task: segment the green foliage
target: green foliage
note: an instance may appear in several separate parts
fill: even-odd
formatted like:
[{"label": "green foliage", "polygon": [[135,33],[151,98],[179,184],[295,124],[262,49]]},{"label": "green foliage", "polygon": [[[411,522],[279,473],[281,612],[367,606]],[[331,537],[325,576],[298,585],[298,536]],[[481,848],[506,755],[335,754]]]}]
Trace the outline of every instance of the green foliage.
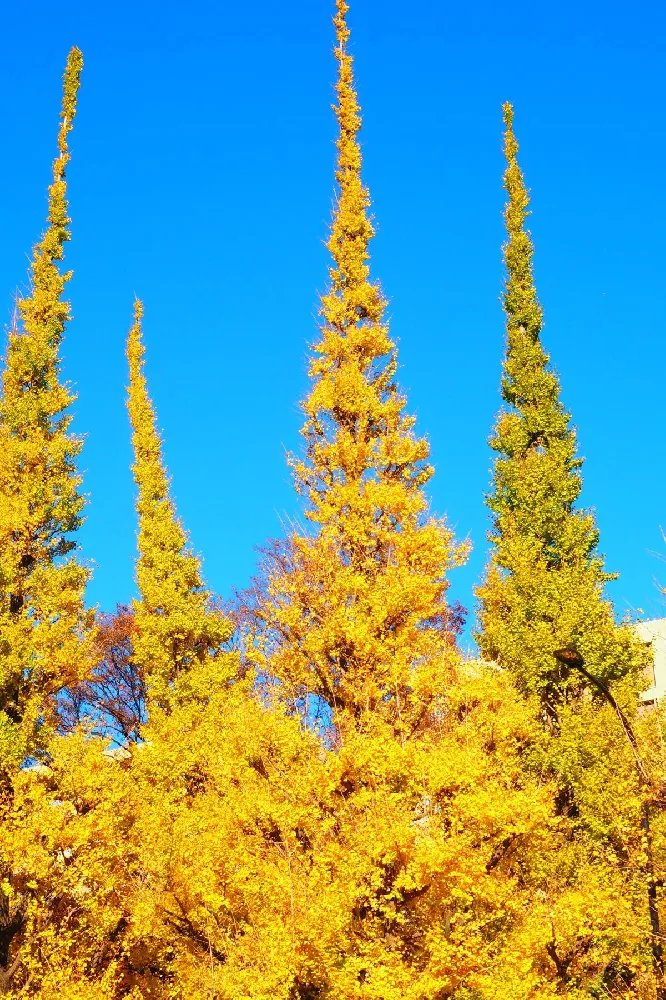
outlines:
[{"label": "green foliage", "polygon": [[507,276],[504,295],[507,341],[501,392],[507,407],[500,413],[490,446],[497,452],[492,491],[486,500],[494,516],[490,539],[492,547],[485,579],[477,592],[480,603],[478,641],[483,655],[512,671],[524,691],[537,693],[552,713],[560,702],[586,686],[580,675],[555,661],[552,652],[567,645],[578,648],[592,672],[606,681],[632,672],[636,677],[646,664],[643,650],[627,629],[616,627],[610,603],[604,598],[604,584],[613,577],[604,572],[593,513],[576,508],[582,485],[575,433],[560,398],[559,382],[541,342],[542,315],[532,275],[533,242],[525,226],[529,199],[517,158],[518,145],[513,132],[513,108],[504,105],[506,169],[504,181],[508,197],[505,213],[507,240],[504,248]]}]

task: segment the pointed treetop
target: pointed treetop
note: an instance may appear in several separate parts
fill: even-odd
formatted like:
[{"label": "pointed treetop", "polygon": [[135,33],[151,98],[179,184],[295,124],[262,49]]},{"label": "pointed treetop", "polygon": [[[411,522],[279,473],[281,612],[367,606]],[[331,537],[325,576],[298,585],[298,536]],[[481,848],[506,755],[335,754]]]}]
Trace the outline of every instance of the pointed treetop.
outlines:
[{"label": "pointed treetop", "polygon": [[[326,320],[344,330],[360,321],[381,322],[385,302],[378,285],[369,281],[369,243],[375,232],[369,214],[370,196],[361,179],[362,156],[358,137],[361,127],[361,114],[354,83],[353,60],[346,49],[350,34],[346,21],[348,5],[344,0],[337,0],[337,12],[334,21],[337,43],[334,53],[338,62],[337,101],[334,108],[338,124],[336,181],[338,185],[338,202],[332,223],[328,245],[334,264],[330,272],[332,283],[331,292],[322,298],[322,312]],[[388,352],[392,346],[385,336],[380,353]]]},{"label": "pointed treetop", "polygon": [[[506,272],[503,301],[506,318],[507,343],[502,382],[502,395],[510,410],[500,413],[491,445],[500,455],[495,470],[495,494],[487,499],[491,508],[498,516],[497,527],[504,538],[516,533],[537,539],[549,563],[559,565],[572,541],[564,527],[583,486],[578,471],[583,461],[576,456],[576,435],[570,424],[570,416],[561,402],[559,380],[540,339],[543,317],[536,290],[533,272],[533,243],[526,223],[530,201],[523,174],[517,159],[518,145],[513,129],[513,106],[506,102],[503,107],[504,147],[507,165],[504,175],[504,186],[508,196],[504,212],[508,239],[503,247]],[[585,549],[588,556],[596,545],[597,533],[587,521]],[[540,484],[537,490],[529,485],[534,475]]]},{"label": "pointed treetop", "polygon": [[504,294],[507,340],[502,379],[502,397],[507,406],[501,410],[490,444],[497,453],[488,505],[494,516],[490,537],[492,549],[484,583],[476,592],[480,600],[480,631],[476,634],[483,656],[514,671],[522,688],[539,694],[551,713],[560,700],[581,689],[582,677],[554,658],[553,651],[566,646],[576,646],[603,680],[624,674],[641,660],[629,633],[615,628],[612,607],[603,595],[604,584],[609,578],[597,548],[598,534],[593,513],[576,507],[583,487],[575,431],[560,397],[560,384],[541,341],[542,315],[533,277],[533,244],[526,224],[530,198],[517,160],[518,146],[513,130],[513,107],[507,103],[503,108],[506,167],[503,180],[508,197],[505,212],[507,239],[504,248],[506,275]]},{"label": "pointed treetop", "polygon": [[[53,164],[53,181],[49,188],[47,228],[40,242],[35,245],[31,265],[31,294],[18,303],[25,332],[34,336],[45,337],[52,348],[57,347],[63,334],[66,322],[69,318],[69,304],[61,299],[65,284],[71,277],[71,272],[60,275],[54,262],[62,260],[64,244],[70,240],[65,171],[70,158],[67,139],[72,128],[77,108],[77,100],[83,61],[79,48],[72,48],[69,54],[63,79],[63,92],[60,116],[61,121],[58,136],[58,155]],[[71,396],[65,405],[73,400]]]},{"label": "pointed treetop", "polygon": [[67,136],[72,127],[77,107],[77,99],[80,82],[80,77],[83,66],[83,57],[79,48],[73,47],[69,52],[63,79],[63,97],[61,113],[61,124],[58,141],[59,150],[61,154],[67,154]]},{"label": "pointed treetop", "polygon": [[75,396],[60,379],[60,346],[70,310],[62,292],[72,273],[58,271],[65,243],[69,240],[65,171],[69,158],[67,139],[75,117],[82,58],[79,49],[70,51],[65,72],[58,136],[58,154],[53,164],[53,179],[48,191],[47,228],[32,252],[29,292],[18,302],[18,318],[9,333],[0,397],[0,628],[3,648],[0,654],[0,705],[27,730],[34,724],[34,736],[58,715],[57,693],[85,675],[92,631],[91,616],[84,608],[84,589],[90,573],[70,555],[77,547],[72,535],[81,526],[84,501],[79,492],[81,478],[76,461],[81,449],[82,440],[69,432],[71,414],[67,411]]},{"label": "pointed treetop", "polygon": [[[161,443],[157,430],[155,412],[148,393],[147,382],[144,372],[145,356],[145,348],[143,343],[142,324],[144,312],[143,303],[137,298],[134,304],[134,321],[128,336],[127,349],[130,378],[128,405],[133,432],[134,457],[135,461],[134,468],[135,478],[140,486],[139,478],[145,474],[146,469],[150,467],[151,491],[154,502],[166,502],[171,509],[171,502],[168,498],[169,488],[168,479],[163,465]],[[177,550],[181,548],[185,541],[184,534],[173,540]]]},{"label": "pointed treetop", "polygon": [[[65,199],[65,171],[70,158],[67,139],[73,127],[76,114],[78,94],[83,63],[82,52],[74,46],[69,53],[63,78],[63,92],[60,116],[61,121],[58,136],[58,156],[53,163],[53,183],[49,189],[49,218],[50,227],[41,243],[36,247],[35,251],[47,256],[51,255],[56,260],[62,259],[63,244],[71,238],[67,227],[70,221],[67,215],[67,203]],[[65,275],[63,280],[68,280],[69,275]]]},{"label": "pointed treetop", "polygon": [[509,197],[505,209],[505,218],[508,240],[504,248],[507,276],[504,298],[504,303],[510,327],[522,327],[535,339],[542,329],[542,311],[537,299],[533,273],[533,246],[530,233],[524,226],[529,212],[529,197],[523,174],[517,161],[518,145],[513,129],[514,112],[511,103],[503,104],[503,118],[506,129],[504,136],[504,150],[507,162],[507,167],[504,176],[504,185]]},{"label": "pointed treetop", "polygon": [[127,350],[130,375],[128,402],[134,453],[133,473],[138,490],[136,506],[139,524],[136,572],[140,598],[134,605],[137,633],[134,642],[134,657],[146,674],[149,701],[166,709],[174,704],[174,682],[179,681],[180,696],[191,694],[192,668],[215,658],[232,633],[231,624],[211,606],[210,594],[203,582],[200,561],[190,548],[187,534],[178,517],[171,497],[154,407],[150,398],[144,371],[145,350],[142,338],[143,304],[137,299],[134,308],[134,321],[128,337]]},{"label": "pointed treetop", "polygon": [[139,547],[140,553],[138,569],[139,585],[144,601],[149,593],[155,591],[149,603],[156,607],[161,605],[163,595],[160,589],[177,579],[177,587],[185,590],[189,587],[201,588],[199,560],[186,549],[187,537],[177,517],[170,495],[169,482],[164,463],[154,407],[150,398],[144,372],[145,354],[142,331],[143,303],[137,299],[134,305],[134,322],[129,333],[127,345],[130,378],[128,394],[128,407],[132,429],[132,440],[134,451],[133,474],[139,491],[137,503],[139,518]]},{"label": "pointed treetop", "polygon": [[[543,324],[543,313],[537,297],[533,271],[534,250],[530,232],[526,226],[530,201],[523,174],[517,159],[519,147],[513,129],[513,106],[508,102],[503,105],[504,149],[507,165],[504,175],[504,186],[508,196],[504,211],[507,239],[503,248],[506,271],[503,302],[506,317],[507,343],[505,367],[502,380],[502,396],[508,404],[524,414],[524,423],[519,426],[509,419],[505,429],[508,434],[509,427],[519,435],[520,441],[514,441],[509,449],[529,447],[548,429],[551,440],[553,435],[568,437],[575,444],[573,432],[569,426],[569,417],[559,400],[560,386],[556,375],[549,365],[549,358],[541,343],[540,336]],[[499,441],[495,440],[490,443],[497,449]]]},{"label": "pointed treetop", "polygon": [[344,48],[350,37],[350,31],[346,22],[346,16],[349,10],[349,5],[343,0],[336,0],[336,14],[332,20],[336,28],[336,36],[339,49]]},{"label": "pointed treetop", "polygon": [[315,527],[313,534],[297,531],[267,561],[267,584],[259,600],[260,628],[271,652],[268,667],[298,704],[306,691],[323,699],[346,727],[381,717],[394,719],[396,731],[404,735],[425,718],[447,666],[452,643],[445,572],[463,556],[446,524],[429,516],[424,486],[432,474],[427,440],[414,434],[415,419],[405,412],[406,400],[396,381],[397,357],[384,314],[385,300],[378,283],[370,278],[369,244],[373,235],[369,194],[361,179],[360,114],[348,44],[347,2],[338,0],[336,16],[337,103],[334,108],[338,125],[336,174],[337,196],[328,243],[332,258],[329,289],[321,300],[320,338],[314,345],[309,370],[311,389],[304,403],[306,455],[290,458],[297,490],[306,500],[306,516]]}]

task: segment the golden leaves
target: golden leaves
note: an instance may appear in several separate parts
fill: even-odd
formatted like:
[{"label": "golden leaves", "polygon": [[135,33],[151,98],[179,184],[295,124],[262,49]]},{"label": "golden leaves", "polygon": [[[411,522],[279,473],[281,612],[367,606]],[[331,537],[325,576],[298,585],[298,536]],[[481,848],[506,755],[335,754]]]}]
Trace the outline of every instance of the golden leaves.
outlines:
[{"label": "golden leaves", "polygon": [[130,375],[128,402],[134,451],[134,477],[138,488],[137,509],[139,520],[137,574],[140,598],[134,605],[136,632],[134,639],[134,657],[141,665],[155,706],[169,707],[176,695],[175,682],[180,678],[180,697],[191,691],[191,680],[186,675],[220,653],[220,647],[231,637],[231,624],[211,606],[210,595],[203,585],[199,561],[189,548],[186,535],[171,501],[154,409],[148,393],[144,370],[144,351],[141,326],[144,305],[137,300],[127,346]]},{"label": "golden leaves", "polygon": [[[24,329],[12,332],[3,388],[0,463],[0,597],[0,771],[0,992],[44,1000],[315,1000],[543,1000],[556,995],[650,997],[645,906],[648,841],[641,823],[643,794],[616,718],[574,689],[550,654],[574,637],[591,663],[619,679],[616,692],[629,715],[636,703],[628,666],[642,662],[628,631],[616,629],[601,593],[604,576],[592,517],[572,510],[581,488],[573,434],[539,338],[541,314],[532,280],[532,244],[524,225],[529,204],[507,104],[507,360],[502,392],[511,409],[499,418],[496,435],[494,555],[483,590],[483,649],[498,662],[463,660],[453,642],[460,613],[446,603],[447,571],[466,557],[445,522],[430,515],[424,487],[432,474],[427,439],[417,437],[396,379],[397,357],[384,316],[386,301],[369,268],[370,198],[361,178],[360,112],[347,45],[346,0],[337,0],[338,200],[329,238],[331,288],[322,298],[322,331],[311,360],[303,458],[290,460],[311,527],[270,550],[243,657],[225,648],[233,626],[214,604],[174,506],[146,378],[139,301],[128,340],[129,406],[137,490],[139,599],[94,646],[105,662],[86,689],[76,685],[90,663],[91,616],[82,611],[86,571],[68,556],[81,511],[75,462],[80,444],[67,433],[70,393],[59,381],[59,344],[70,309],[61,296],[68,277],[55,266],[69,237],[64,174],[81,64],[78,49],[69,55],[47,233],[34,252],[32,293],[21,305]],[[655,776],[663,769],[659,716],[636,719],[641,751]],[[107,684],[106,715],[115,707],[126,746],[111,745],[95,731],[109,725],[103,709],[93,716],[92,683]],[[664,873],[666,830],[656,802],[650,846],[657,872]],[[58,692],[70,684],[81,724],[57,728]],[[564,692],[553,719],[551,691]]]}]

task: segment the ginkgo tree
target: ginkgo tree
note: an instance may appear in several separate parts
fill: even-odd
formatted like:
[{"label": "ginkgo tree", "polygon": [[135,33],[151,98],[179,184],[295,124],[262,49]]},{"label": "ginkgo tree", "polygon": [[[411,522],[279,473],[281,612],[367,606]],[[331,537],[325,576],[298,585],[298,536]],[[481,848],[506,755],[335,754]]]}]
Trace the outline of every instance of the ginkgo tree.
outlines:
[{"label": "ginkgo tree", "polygon": [[[539,697],[541,718],[546,724],[540,766],[555,779],[555,805],[560,821],[557,850],[540,860],[545,898],[552,907],[552,938],[548,946],[559,987],[608,989],[631,996],[644,988],[643,972],[652,944],[649,929],[643,817],[644,794],[625,732],[590,676],[609,682],[630,716],[635,716],[647,652],[628,627],[617,625],[603,586],[612,577],[604,571],[593,513],[576,506],[583,488],[575,432],[560,398],[560,385],[541,341],[543,318],[534,283],[532,239],[525,225],[530,202],[518,159],[512,105],[504,104],[506,170],[503,182],[507,193],[504,309],[508,334],[501,389],[506,408],[500,413],[491,445],[497,453],[492,492],[486,500],[493,514],[490,558],[485,578],[477,592],[480,602],[478,640],[483,655],[511,673],[522,692]],[[584,674],[553,655],[564,647],[574,649],[587,664]],[[654,750],[659,728],[645,725],[645,754]],[[605,925],[604,947],[598,940],[592,948],[586,927]],[[658,865],[663,868],[663,846],[658,833]]]},{"label": "ginkgo tree", "polygon": [[517,159],[518,145],[513,129],[513,107],[504,105],[506,171],[503,179],[508,198],[505,210],[507,240],[504,249],[507,276],[503,301],[506,318],[507,342],[501,390],[506,407],[500,414],[490,446],[497,452],[492,491],[486,500],[493,515],[490,557],[485,578],[477,593],[480,603],[478,641],[483,655],[513,671],[522,689],[538,693],[549,713],[556,714],[558,702],[585,687],[585,679],[554,658],[554,651],[570,644],[578,648],[594,672],[606,680],[641,671],[646,665],[646,655],[628,628],[616,627],[612,607],[604,594],[604,586],[613,576],[606,573],[597,547],[599,537],[592,512],[575,506],[582,492],[581,459],[577,454],[576,434],[560,398],[560,385],[541,341],[543,318],[533,278],[533,245],[525,225],[530,200]]},{"label": "ginkgo tree", "polygon": [[82,53],[76,47],[70,51],[65,71],[57,156],[53,165],[53,182],[49,188],[47,229],[33,250],[28,293],[18,301],[17,318],[9,333],[0,398],[0,769],[39,750],[57,718],[57,695],[88,671],[91,636],[91,615],[84,605],[84,592],[89,573],[76,555],[75,531],[81,526],[84,501],[80,491],[81,477],[75,464],[83,442],[70,431],[73,392],[62,382],[60,348],[71,308],[63,296],[71,272],[61,272],[58,266],[70,237],[65,172],[69,159],[68,138],[74,122],[82,63]]},{"label": "ginkgo tree", "polygon": [[432,996],[527,997],[546,985],[553,971],[545,937],[525,918],[537,905],[538,882],[525,886],[520,873],[552,840],[554,790],[521,766],[523,755],[539,736],[532,708],[518,699],[508,677],[487,665],[462,663],[455,649],[452,610],[446,602],[446,573],[464,554],[443,522],[430,516],[425,487],[432,473],[427,442],[417,436],[396,383],[397,357],[386,326],[384,296],[369,274],[369,196],[361,178],[360,115],[349,51],[348,4],[338,0],[336,20],[338,74],[337,202],[328,245],[333,259],[329,291],[322,297],[322,326],[310,365],[311,391],[305,402],[305,455],[290,462],[311,530],[297,532],[268,552],[263,586],[255,591],[253,655],[265,673],[276,678],[277,695],[309,717],[315,700],[328,706],[330,753],[337,800],[331,807],[339,845],[349,859],[345,883],[353,890],[351,906],[339,931],[338,965],[319,963],[312,970],[303,996],[424,999]]},{"label": "ginkgo tree", "polygon": [[424,487],[432,475],[428,441],[414,433],[415,420],[405,412],[406,401],[396,382],[397,354],[385,317],[386,300],[377,282],[370,279],[369,244],[374,232],[369,212],[370,197],[361,177],[360,114],[348,45],[347,4],[339,0],[335,22],[337,37],[337,201],[327,245],[332,258],[329,291],[322,296],[320,337],[313,347],[310,365],[311,390],[303,405],[305,454],[291,459],[296,488],[305,501],[305,515],[312,530],[292,533],[286,544],[267,554],[266,585],[256,607],[271,669],[294,698],[319,697],[334,713],[338,728],[361,725],[378,716],[389,718],[396,732],[407,737],[424,723],[433,695],[441,686],[454,644],[452,611],[446,600],[446,571],[463,559],[467,547],[456,544],[445,522],[430,515]]},{"label": "ginkgo tree", "polygon": [[[214,599],[176,509],[145,371],[142,304],[137,301],[126,348],[137,522],[136,597],[111,617],[86,611],[82,594],[88,573],[73,551],[83,508],[76,462],[81,444],[68,427],[72,392],[60,382],[60,344],[69,313],[58,263],[69,235],[64,175],[81,65],[79,50],[70,52],[47,232],[34,251],[31,291],[19,304],[19,324],[10,331],[0,415],[0,993],[20,1000],[497,1000],[661,999],[664,993],[657,911],[666,870],[661,712],[639,712],[635,682],[646,657],[629,632],[615,625],[592,515],[577,508],[581,484],[575,437],[541,341],[541,312],[534,287],[527,193],[518,164],[511,106],[504,106],[507,192],[505,410],[497,421],[491,562],[480,591],[480,660],[462,656],[455,646],[461,611],[447,601],[448,575],[467,553],[428,505],[429,451],[397,382],[397,352],[388,330],[385,296],[370,271],[371,201],[361,175],[360,117],[345,0],[336,0],[337,196],[328,242],[332,260],[305,402],[304,451],[289,458],[306,523],[269,548],[257,587],[231,611]],[[579,647],[588,673],[567,669],[552,654],[563,645]],[[599,698],[595,675],[612,686],[613,697]]]},{"label": "ginkgo tree", "polygon": [[[17,314],[9,334],[0,395],[0,785],[4,802],[10,809],[19,767],[28,757],[43,757],[59,721],[58,698],[66,687],[79,681],[89,671],[93,638],[92,615],[83,603],[88,570],[77,557],[74,533],[81,526],[84,501],[80,492],[81,478],[76,466],[82,440],[70,432],[72,393],[62,380],[60,350],[70,309],[63,292],[71,274],[58,269],[70,236],[65,171],[70,158],[68,140],[75,119],[82,53],[75,47],[69,52],[64,77],[57,156],[53,165],[53,181],[49,188],[47,228],[32,252],[29,290],[18,302]],[[17,884],[6,853],[0,852],[0,991],[10,989],[16,965],[16,949],[27,920],[30,898],[20,877]]]},{"label": "ginkgo tree", "polygon": [[134,320],[127,343],[130,379],[128,397],[134,455],[133,471],[137,487],[138,543],[139,553],[136,565],[136,574],[140,597],[134,604],[135,629],[133,638],[134,658],[142,667],[152,704],[168,710],[174,698],[174,685],[186,688],[194,673],[192,668],[211,659],[231,636],[232,628],[228,620],[212,606],[210,593],[203,584],[200,561],[190,549],[185,531],[175,512],[163,459],[154,409],[148,393],[144,369],[144,350],[141,325],[144,306],[137,299]]}]

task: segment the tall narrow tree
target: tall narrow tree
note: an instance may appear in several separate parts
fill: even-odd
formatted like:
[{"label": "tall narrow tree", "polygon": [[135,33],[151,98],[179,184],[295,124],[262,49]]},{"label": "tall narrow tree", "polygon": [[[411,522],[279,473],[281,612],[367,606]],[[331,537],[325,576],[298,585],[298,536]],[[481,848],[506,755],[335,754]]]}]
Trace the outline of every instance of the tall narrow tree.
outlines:
[{"label": "tall narrow tree", "polygon": [[483,655],[514,671],[523,689],[538,693],[549,706],[581,687],[581,674],[570,672],[552,656],[555,649],[569,644],[578,647],[592,670],[604,679],[616,678],[642,663],[642,652],[627,629],[615,627],[611,605],[604,597],[604,583],[612,577],[604,571],[594,516],[590,511],[576,508],[582,486],[575,431],[560,398],[560,385],[541,342],[542,314],[533,279],[533,244],[525,223],[530,202],[517,158],[518,146],[513,130],[513,107],[507,103],[504,107],[506,169],[504,182],[508,197],[505,213],[507,240],[504,249],[507,276],[504,294],[507,342],[501,393],[507,407],[500,413],[490,446],[498,453],[494,469],[493,489],[487,501],[494,516],[491,557],[485,580],[477,591],[480,607],[478,639]]},{"label": "tall narrow tree", "polygon": [[128,398],[134,453],[134,476],[137,487],[138,541],[139,552],[136,569],[140,598],[134,605],[135,618],[134,657],[143,668],[153,703],[168,708],[173,699],[173,684],[194,666],[215,656],[230,637],[232,629],[228,621],[211,606],[210,594],[203,584],[200,561],[191,551],[185,531],[177,516],[170,495],[153,405],[148,394],[144,370],[144,351],[141,324],[144,309],[138,300],[135,304],[135,319],[129,335],[127,349],[130,376]]},{"label": "tall narrow tree", "polygon": [[286,547],[274,549],[268,560],[268,582],[259,609],[270,651],[271,669],[294,696],[317,695],[335,711],[340,724],[379,713],[388,718],[405,734],[422,720],[451,643],[450,612],[446,602],[445,571],[462,555],[445,523],[429,516],[424,486],[432,475],[427,440],[414,435],[414,418],[405,413],[405,399],[395,381],[397,358],[385,317],[386,301],[378,284],[369,277],[369,246],[374,230],[369,212],[370,198],[361,178],[360,115],[348,45],[347,2],[338,0],[335,26],[337,37],[337,201],[327,247],[331,253],[330,288],[321,301],[321,330],[310,364],[311,391],[304,404],[305,456],[291,459],[297,490],[304,499],[313,532],[295,531]]},{"label": "tall narrow tree", "polygon": [[0,710],[0,757],[19,757],[34,748],[38,730],[46,733],[55,716],[57,693],[86,672],[90,620],[84,608],[84,590],[89,573],[74,556],[76,545],[72,535],[81,525],[84,501],[79,491],[81,479],[75,464],[83,442],[70,432],[72,391],[60,378],[60,347],[71,309],[62,294],[72,272],[61,273],[57,263],[63,259],[64,244],[70,239],[65,173],[69,161],[68,136],[74,121],[82,62],[81,52],[73,47],[66,64],[58,146],[48,200],[48,223],[45,233],[32,252],[30,293],[18,302],[18,320],[9,335],[0,402]]}]

